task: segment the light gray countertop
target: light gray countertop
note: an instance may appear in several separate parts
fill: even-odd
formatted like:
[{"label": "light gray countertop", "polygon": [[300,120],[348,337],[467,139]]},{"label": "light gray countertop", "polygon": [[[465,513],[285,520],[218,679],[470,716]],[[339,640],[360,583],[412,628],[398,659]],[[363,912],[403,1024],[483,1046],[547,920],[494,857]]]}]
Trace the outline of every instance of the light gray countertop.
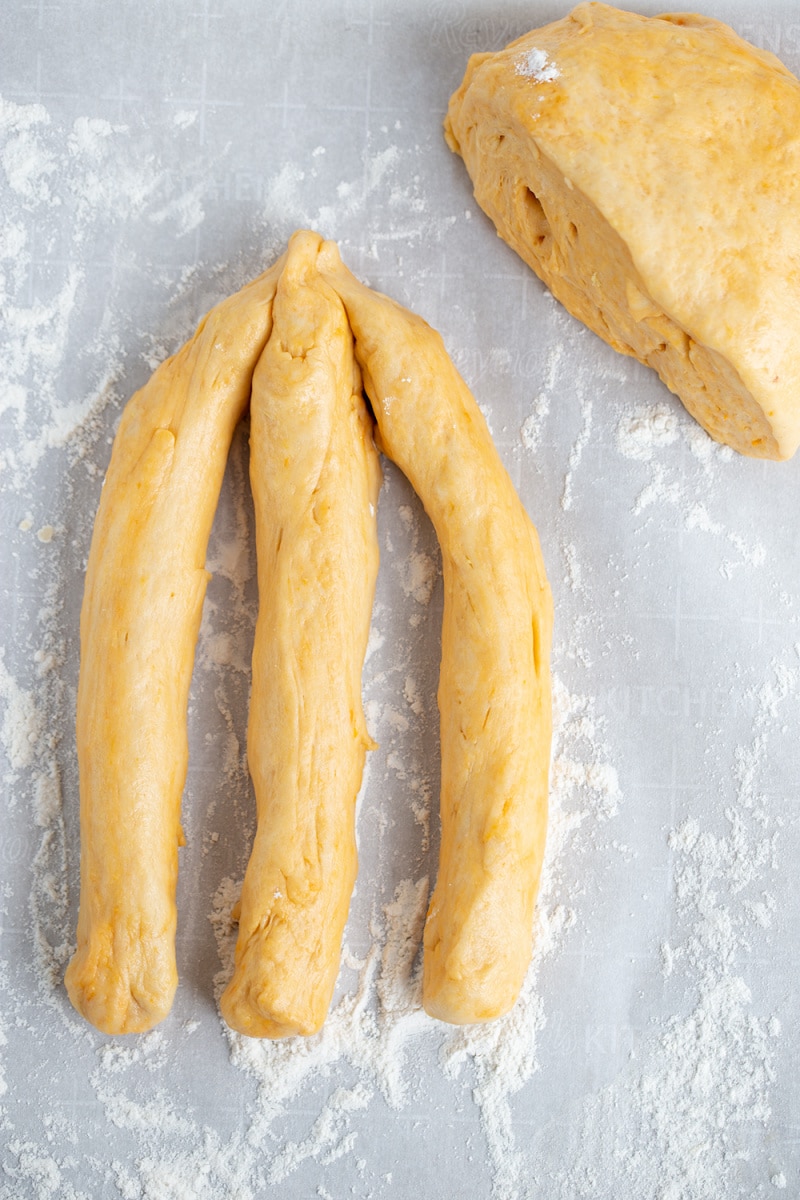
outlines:
[{"label": "light gray countertop", "polygon": [[[616,354],[562,311],[476,208],[466,171],[441,138],[442,115],[472,50],[493,49],[568,9],[551,3],[240,3],[7,2],[0,11],[0,140],[2,621],[3,807],[0,843],[1,1196],[171,1200],[270,1196],[663,1200],[800,1195],[797,948],[800,769],[800,551],[794,527],[799,465],[748,461],[712,443],[647,369]],[[226,1034],[214,1000],[231,953],[230,913],[255,823],[243,749],[256,585],[245,429],[237,434],[209,551],[211,580],[193,685],[179,890],[179,990],[172,1015],[150,1035],[115,1040],[96,1033],[72,1011],[62,985],[77,909],[78,807],[73,725],[82,578],[99,491],[122,404],[210,307],[272,261],[298,226],[335,238],[352,270],[438,327],[488,420],[501,454],[540,533],[556,602],[553,819],[534,968],[515,1014],[481,1031],[447,1030],[420,1012],[414,958],[428,885],[436,876],[438,741],[436,699],[442,585],[435,536],[406,480],[387,464],[379,511],[382,565],[363,692],[375,741],[359,810],[360,871],[334,1010],[323,1034],[309,1043],[259,1044]],[[800,71],[800,22],[794,3],[719,3],[703,6]]]}]

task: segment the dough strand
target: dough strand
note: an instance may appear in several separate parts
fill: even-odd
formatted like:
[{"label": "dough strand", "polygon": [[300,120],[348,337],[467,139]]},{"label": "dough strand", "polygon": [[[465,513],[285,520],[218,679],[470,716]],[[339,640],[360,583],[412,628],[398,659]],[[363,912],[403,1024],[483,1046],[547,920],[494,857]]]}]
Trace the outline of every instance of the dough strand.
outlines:
[{"label": "dough strand", "polygon": [[257,832],[243,887],[234,974],[220,1001],[223,1015],[231,1027],[251,1036],[274,1038],[316,1032],[325,1020],[339,967],[341,940],[356,873],[355,808],[369,738],[362,709],[361,684],[379,556],[376,523],[380,468],[353,350],[353,339],[341,301],[315,270],[320,237],[301,232],[293,237],[275,300],[273,333],[255,371],[251,409],[251,479],[255,505],[259,595],[248,733],[248,757],[258,808]]},{"label": "dough strand", "polygon": [[249,400],[253,370],[271,330],[273,296],[282,265],[281,260],[257,280],[216,306],[201,322],[194,336],[175,356],[164,362],[125,408],[114,444],[92,537],[81,616],[81,659],[77,706],[77,745],[80,776],[81,880],[77,949],[64,978],[72,1004],[98,1029],[113,1034],[146,1031],[168,1014],[177,982],[175,952],[177,853],[181,841],[180,802],[187,769],[187,702],[208,574],[203,563],[233,432]]},{"label": "dough strand", "polygon": [[335,244],[327,242],[319,256],[320,270],[342,298],[355,336],[356,352],[376,420],[379,446],[407,475],[432,521],[443,552],[444,608],[439,698],[441,725],[441,845],[438,877],[424,930],[423,1004],[429,1015],[457,1024],[490,1020],[508,1010],[517,998],[531,957],[533,916],[545,842],[551,730],[550,651],[553,606],[536,533],[503,466],[477,404],[446,353],[441,338],[421,318],[359,283],[342,264]]}]

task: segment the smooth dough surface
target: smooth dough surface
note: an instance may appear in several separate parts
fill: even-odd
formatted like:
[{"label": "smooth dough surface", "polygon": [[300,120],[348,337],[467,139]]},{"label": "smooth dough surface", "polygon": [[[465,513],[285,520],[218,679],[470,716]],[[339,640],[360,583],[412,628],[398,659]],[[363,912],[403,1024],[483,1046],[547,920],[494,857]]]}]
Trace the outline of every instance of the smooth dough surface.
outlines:
[{"label": "smooth dough surface", "polygon": [[474,55],[450,104],[445,128],[448,142],[464,158],[478,201],[507,240],[567,308],[614,347],[651,365],[713,437],[748,455],[779,459],[791,457],[800,442],[800,83],[773,55],[752,47],[719,21],[685,13],[648,18],[597,3],[582,3],[561,20],[531,32],[499,53]]},{"label": "smooth dough surface", "polygon": [[343,299],[355,338],[357,355],[378,427],[379,446],[406,473],[434,525],[443,553],[444,607],[439,695],[441,742],[441,842],[439,871],[426,922],[424,938],[423,1003],[429,1015],[457,1024],[490,1020],[508,1010],[516,999],[531,957],[533,916],[545,841],[551,730],[550,656],[552,603],[537,536],[498,455],[477,404],[446,353],[441,338],[422,319],[360,284],[343,266],[334,243],[325,243],[319,257],[320,270]]},{"label": "smooth dough surface", "polygon": [[344,306],[315,270],[320,237],[302,232],[293,237],[275,300],[273,332],[254,375],[251,408],[251,479],[255,506],[259,596],[248,732],[248,758],[258,809],[257,831],[242,893],[234,974],[220,1002],[227,1024],[250,1036],[274,1038],[316,1032],[325,1020],[339,967],[341,941],[356,872],[355,809],[369,738],[362,709],[361,684],[378,563],[376,516],[380,469]]},{"label": "smooth dough surface", "polygon": [[181,842],[180,801],[187,769],[187,701],[207,577],[206,549],[233,432],[249,400],[253,370],[271,330],[273,299],[281,261],[257,280],[210,311],[189,343],[161,366],[125,408],[114,444],[93,533],[81,615],[81,659],[77,707],[77,743],[80,777],[81,887],[76,950],[64,979],[73,1006],[101,1031],[116,1034],[147,1030],[168,1014],[177,982],[175,952],[177,853]]}]

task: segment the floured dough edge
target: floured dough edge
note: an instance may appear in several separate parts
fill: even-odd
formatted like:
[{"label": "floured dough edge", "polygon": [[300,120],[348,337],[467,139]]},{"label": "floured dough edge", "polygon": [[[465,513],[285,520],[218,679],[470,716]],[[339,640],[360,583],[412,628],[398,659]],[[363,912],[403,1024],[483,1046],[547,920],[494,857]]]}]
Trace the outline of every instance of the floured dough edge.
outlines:
[{"label": "floured dough edge", "polygon": [[512,119],[504,120],[501,128],[482,119],[470,87],[482,63],[493,55],[473,55],[462,83],[451,99],[445,123],[445,138],[451,149],[462,157],[473,182],[475,199],[495,224],[498,233],[534,271],[566,309],[617,350],[650,365],[711,437],[747,456],[777,460],[791,458],[797,445],[778,442],[768,418],[728,359],[695,339],[652,299],[624,241],[601,212],[573,183],[565,178],[528,130],[515,128]]}]

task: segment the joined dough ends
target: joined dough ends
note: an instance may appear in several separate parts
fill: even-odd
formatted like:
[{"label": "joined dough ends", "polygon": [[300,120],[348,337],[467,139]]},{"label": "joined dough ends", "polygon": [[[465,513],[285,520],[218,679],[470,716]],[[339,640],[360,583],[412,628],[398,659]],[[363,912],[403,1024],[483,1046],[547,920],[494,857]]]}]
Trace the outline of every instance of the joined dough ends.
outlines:
[{"label": "joined dough ends", "polygon": [[304,231],[292,237],[285,260],[209,314],[193,338],[126,406],[113,450],[90,550],[82,614],[77,730],[81,789],[81,891],[77,948],[65,978],[71,1001],[97,1028],[113,1034],[146,1030],[168,1013],[175,988],[175,898],[180,800],[186,773],[188,690],[207,577],[203,563],[232,433],[249,400],[259,598],[247,742],[258,824],[243,886],[233,975],[219,1002],[229,1026],[247,1036],[276,1038],[317,1033],[329,1010],[356,871],[355,809],[369,738],[360,695],[378,565],[377,505],[381,476],[377,445],[404,471],[430,516],[442,549],[444,605],[439,693],[441,749],[441,842],[438,875],[423,935],[423,1005],[432,1016],[458,1024],[491,1020],[514,1005],[530,962],[535,904],[545,843],[551,727],[550,657],[552,602],[537,535],[505,470],[476,402],[446,354],[441,338],[421,318],[359,283],[342,264],[336,245]]}]

